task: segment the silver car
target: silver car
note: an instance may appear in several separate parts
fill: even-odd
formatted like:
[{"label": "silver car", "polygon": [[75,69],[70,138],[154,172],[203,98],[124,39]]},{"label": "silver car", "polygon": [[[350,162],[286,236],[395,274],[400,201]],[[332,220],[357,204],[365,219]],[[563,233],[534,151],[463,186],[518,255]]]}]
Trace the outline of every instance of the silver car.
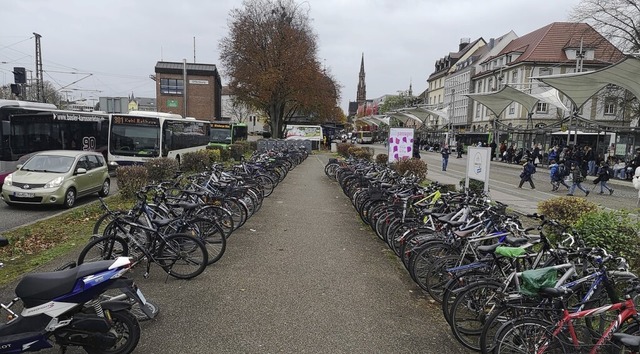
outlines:
[{"label": "silver car", "polygon": [[8,205],[23,204],[60,204],[67,208],[73,207],[77,198],[90,194],[97,193],[103,197],[108,195],[110,190],[110,179],[107,165],[103,156],[99,153],[88,151],[53,150],[36,153],[22,165],[18,165],[18,169],[5,178],[1,194],[2,198]]}]

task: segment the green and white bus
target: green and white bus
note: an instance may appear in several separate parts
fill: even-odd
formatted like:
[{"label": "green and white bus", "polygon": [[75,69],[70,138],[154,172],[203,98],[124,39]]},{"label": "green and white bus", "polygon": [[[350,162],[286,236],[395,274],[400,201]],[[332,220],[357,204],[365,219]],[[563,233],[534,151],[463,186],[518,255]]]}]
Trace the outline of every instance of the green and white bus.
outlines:
[{"label": "green and white bus", "polygon": [[224,121],[212,121],[210,127],[210,136],[209,147],[216,147],[229,148],[229,145],[233,144],[239,141],[246,141],[248,137],[248,128],[246,123],[235,123]]},{"label": "green and white bus", "polygon": [[180,161],[184,153],[192,152],[206,149],[210,138],[210,128],[209,121],[197,120],[193,118],[184,118],[179,115],[157,112],[134,111],[127,114],[112,114],[110,120],[108,158],[108,164],[111,169],[121,166],[141,164],[153,158],[164,157],[172,158]]}]

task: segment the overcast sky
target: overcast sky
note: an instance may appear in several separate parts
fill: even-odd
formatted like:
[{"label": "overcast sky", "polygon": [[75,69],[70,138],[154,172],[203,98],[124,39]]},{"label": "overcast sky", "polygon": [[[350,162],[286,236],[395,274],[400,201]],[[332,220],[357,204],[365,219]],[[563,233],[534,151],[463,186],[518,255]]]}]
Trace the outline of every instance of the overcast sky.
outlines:
[{"label": "overcast sky", "polygon": [[[196,62],[219,64],[219,41],[228,35],[227,20],[230,9],[242,7],[242,0],[185,0],[181,1],[149,0],[22,0],[3,2],[0,14],[0,84],[13,83],[13,66],[23,66],[30,70],[35,68],[35,42],[32,32],[41,34],[44,77],[71,98],[96,99],[100,96],[127,96],[133,92],[136,96],[155,97],[154,82],[149,78],[157,61],[194,61],[194,36]],[[456,51],[461,38],[489,40],[513,30],[519,37],[553,22],[567,21],[569,12],[581,0],[308,0],[297,1],[299,8],[307,10],[318,38],[319,56],[342,87],[341,108],[346,111],[348,102],[355,100],[361,56],[364,52],[367,90],[367,98],[375,98],[407,89],[412,81],[414,95],[427,89],[426,78],[433,72],[435,60]],[[223,68],[219,66],[223,86],[228,82]]]}]

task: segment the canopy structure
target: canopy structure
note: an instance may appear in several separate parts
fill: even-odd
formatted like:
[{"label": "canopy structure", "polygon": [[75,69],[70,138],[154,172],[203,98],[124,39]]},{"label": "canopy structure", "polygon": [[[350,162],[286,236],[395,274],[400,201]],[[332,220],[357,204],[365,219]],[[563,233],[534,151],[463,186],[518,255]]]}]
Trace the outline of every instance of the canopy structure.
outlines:
[{"label": "canopy structure", "polygon": [[443,118],[444,121],[449,122],[449,117],[448,110],[449,106],[439,109],[430,109],[424,106],[418,106],[417,109],[426,112],[430,115],[431,115]]},{"label": "canopy structure", "polygon": [[501,90],[494,92],[487,93],[465,94],[470,98],[484,105],[498,118],[506,108],[514,101],[520,103],[529,113],[533,112],[538,102],[543,102],[548,103],[566,110],[567,108],[559,98],[557,89],[550,89],[542,91],[538,93],[527,93],[516,89],[506,84]]},{"label": "canopy structure", "polygon": [[596,71],[553,75],[536,77],[534,78],[550,86],[555,88],[566,96],[579,108],[583,106],[590,98],[609,84],[613,84],[623,88],[629,91],[640,99],[640,58],[633,56],[628,57],[617,63],[605,68]]},{"label": "canopy structure", "polygon": [[368,124],[379,126],[384,123],[388,125],[390,120],[386,115],[370,115],[372,116],[367,116],[356,119],[356,121],[359,121],[364,122]]}]

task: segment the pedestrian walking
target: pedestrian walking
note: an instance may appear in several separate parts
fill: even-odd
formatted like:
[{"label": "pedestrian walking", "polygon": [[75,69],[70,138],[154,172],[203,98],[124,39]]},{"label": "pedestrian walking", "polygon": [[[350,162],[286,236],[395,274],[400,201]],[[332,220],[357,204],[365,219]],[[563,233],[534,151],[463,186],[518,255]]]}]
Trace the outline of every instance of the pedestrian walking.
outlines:
[{"label": "pedestrian walking", "polygon": [[564,186],[569,190],[570,186],[566,184],[564,180],[565,176],[563,172],[561,172],[565,169],[561,169],[559,164],[554,160],[550,160],[550,182],[552,186],[552,192],[558,191],[560,185]]},{"label": "pedestrian walking", "polygon": [[414,140],[414,143],[412,149],[412,158],[419,159],[421,159],[421,155],[420,154],[418,141]]},{"label": "pedestrian walking", "polygon": [[603,161],[600,165],[597,171],[597,178],[593,181],[595,185],[596,184],[600,184],[600,190],[599,194],[604,194],[604,189],[606,189],[611,196],[615,191],[607,185],[607,181],[609,180],[613,173],[611,169],[608,164]]},{"label": "pedestrian walking", "polygon": [[448,163],[450,152],[448,145],[444,145],[443,149],[441,150],[442,160],[442,171],[446,171]]},{"label": "pedestrian walking", "polygon": [[523,164],[523,170],[520,175],[521,180],[518,186],[518,188],[522,188],[522,186],[525,182],[529,182],[531,189],[535,189],[535,186],[532,179],[532,175],[536,173],[536,169],[534,165],[532,160],[529,160]]},{"label": "pedestrian walking", "polygon": [[568,196],[573,196],[576,188],[580,189],[581,191],[585,192],[585,197],[589,195],[590,192],[586,189],[581,184],[584,180],[584,178],[580,168],[574,163],[572,163],[570,169],[570,173],[572,184],[569,190]]},{"label": "pedestrian walking", "polygon": [[455,158],[462,158],[463,150],[464,149],[463,145],[464,144],[460,141],[459,140],[456,146],[457,157]]}]

